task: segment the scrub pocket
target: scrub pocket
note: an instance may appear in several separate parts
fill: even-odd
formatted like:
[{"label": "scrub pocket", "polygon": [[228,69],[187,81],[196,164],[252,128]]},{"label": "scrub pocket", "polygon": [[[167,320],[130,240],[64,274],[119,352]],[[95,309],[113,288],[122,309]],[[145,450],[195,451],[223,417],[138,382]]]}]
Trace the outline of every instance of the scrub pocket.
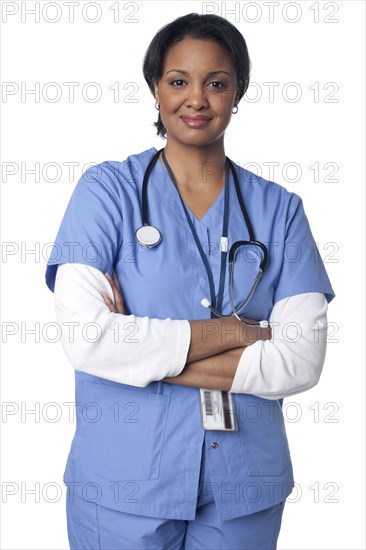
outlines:
[{"label": "scrub pocket", "polygon": [[75,522],[70,519],[69,526],[70,528],[69,537],[70,550],[99,550],[100,548],[98,537],[94,532]]},{"label": "scrub pocket", "polygon": [[100,550],[99,535],[97,531],[98,527],[98,522],[96,504],[86,501],[75,494],[71,499],[71,492],[68,487],[66,506],[68,535],[70,550]]},{"label": "scrub pocket", "polygon": [[291,463],[291,459],[281,406],[277,400],[267,400],[251,395],[244,400],[239,400],[237,411],[239,418],[239,434],[244,455],[246,462],[248,475],[255,476],[282,476]]},{"label": "scrub pocket", "polygon": [[80,406],[78,427],[76,437],[76,461],[84,468],[109,480],[128,481],[151,480],[159,478],[160,464],[170,400],[170,395],[160,394],[142,390],[133,386],[127,388],[124,384],[120,388],[114,385],[84,381],[83,402]]}]

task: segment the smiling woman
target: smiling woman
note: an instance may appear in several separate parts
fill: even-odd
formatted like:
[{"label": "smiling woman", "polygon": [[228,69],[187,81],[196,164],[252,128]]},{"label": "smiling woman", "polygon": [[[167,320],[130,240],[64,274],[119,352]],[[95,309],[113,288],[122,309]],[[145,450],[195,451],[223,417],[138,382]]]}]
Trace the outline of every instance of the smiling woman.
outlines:
[{"label": "smiling woman", "polygon": [[[173,44],[166,54],[161,76],[157,75],[149,75],[149,55],[145,59],[145,78],[152,80],[155,99],[159,105],[159,115],[158,126],[160,134],[169,136],[165,149],[165,154],[173,171],[179,191],[184,191],[215,195],[223,187],[225,180],[225,168],[226,162],[223,143],[225,131],[230,121],[233,109],[241,98],[234,63],[228,53],[217,41],[210,39],[201,39],[188,36]],[[216,170],[202,174],[203,166],[216,165]],[[196,202],[200,203],[197,195]],[[208,198],[202,200],[207,203]]]},{"label": "smiling woman", "polygon": [[[64,215],[47,268],[46,282],[55,295],[57,322],[74,327],[72,343],[64,335],[62,344],[76,375],[77,426],[63,479],[68,486],[67,516],[70,548],[127,549],[135,548],[275,550],[285,501],[294,486],[291,460],[282,411],[282,398],[310,389],[319,379],[325,358],[327,307],[334,294],[320,256],[314,258],[315,243],[299,196],[235,164],[225,155],[224,134],[249,84],[250,62],[246,42],[238,29],[220,16],[191,13],[169,23],[156,33],[145,54],[143,73],[158,108],[157,135],[166,140],[164,149],[151,148],[116,161],[105,161],[85,171],[74,190]],[[140,228],[160,237],[153,242],[139,240]],[[298,255],[289,261],[285,248],[295,244]],[[97,337],[85,330],[97,327]],[[314,326],[324,337],[314,337]]]},{"label": "smiling woman", "polygon": [[[174,158],[174,148],[185,143],[192,146],[192,139],[196,145],[206,145],[214,143],[217,149],[222,140],[224,132],[230,121],[232,111],[238,99],[237,91],[236,73],[232,62],[223,48],[216,42],[212,40],[202,40],[191,38],[186,38],[176,44],[169,50],[164,63],[163,76],[154,86],[155,97],[160,106],[160,116],[165,129],[169,135],[169,149],[167,144],[166,153]],[[188,132],[186,126],[191,129],[205,129],[201,132]],[[207,67],[218,67],[212,71],[207,71]],[[225,165],[224,154],[221,163]],[[180,69],[175,67],[185,67]]]}]

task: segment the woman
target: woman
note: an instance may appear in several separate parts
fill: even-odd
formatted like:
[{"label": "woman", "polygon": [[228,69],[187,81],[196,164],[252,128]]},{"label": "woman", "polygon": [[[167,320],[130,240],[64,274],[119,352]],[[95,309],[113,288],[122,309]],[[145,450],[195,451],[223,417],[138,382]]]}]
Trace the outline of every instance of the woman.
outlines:
[{"label": "woman", "polygon": [[[320,257],[314,258],[314,241],[299,196],[244,169],[226,159],[223,135],[249,84],[250,62],[244,37],[233,25],[218,16],[193,14],[180,17],[159,30],[146,52],[143,71],[159,111],[157,134],[166,139],[164,150],[150,149],[130,156],[124,161],[107,161],[88,169],[79,180],[65,212],[47,268],[46,282],[55,293],[57,318],[62,327],[62,346],[75,369],[77,425],[66,468],[68,534],[71,548],[276,549],[285,499],[294,487],[291,461],[282,414],[282,398],[310,389],[318,382],[325,356],[327,303],[335,296]],[[257,244],[240,244],[231,257],[232,280],[227,272],[228,252],[234,242],[255,240]],[[142,207],[143,179],[150,165],[149,183]],[[253,290],[260,265],[264,274]],[[241,312],[239,306],[248,296],[250,300]],[[323,334],[314,338],[314,327]]]}]

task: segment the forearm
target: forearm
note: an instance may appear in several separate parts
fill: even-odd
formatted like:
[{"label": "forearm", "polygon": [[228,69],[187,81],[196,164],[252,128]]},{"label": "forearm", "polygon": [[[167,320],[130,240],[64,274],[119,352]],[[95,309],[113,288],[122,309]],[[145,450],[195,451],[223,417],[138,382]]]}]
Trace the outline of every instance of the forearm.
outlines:
[{"label": "forearm", "polygon": [[[274,328],[274,337],[272,341],[257,341],[252,345],[235,349],[201,360],[186,364],[182,372],[177,376],[163,379],[164,381],[176,384],[250,394],[267,399],[278,399],[296,394],[311,388],[318,382],[322,369],[326,349],[327,301],[323,293],[306,293],[283,299],[274,305],[269,321]],[[317,333],[321,330],[321,336]]]},{"label": "forearm", "polygon": [[[97,269],[84,264],[61,264],[58,268],[54,287],[57,322],[63,327],[61,343],[68,358],[76,370],[121,383],[142,387],[165,377],[177,377],[187,364],[223,353],[223,352],[253,343],[258,337],[270,338],[270,329],[260,329],[256,327],[247,327],[234,318],[199,320],[180,320],[151,318],[146,316],[127,315],[110,309],[103,298],[102,293],[108,296],[113,305],[113,293],[109,280]],[[98,339],[84,339],[83,329],[90,325],[96,326],[99,332]],[[73,336],[69,339],[67,327],[73,326]]]},{"label": "forearm", "polygon": [[192,364],[208,358],[214,358],[218,355],[235,347],[233,335],[233,324],[231,320],[222,319],[199,320],[190,320],[191,338],[185,369],[186,370],[188,364]]},{"label": "forearm", "polygon": [[259,339],[267,340],[271,338],[271,328],[261,328],[258,326],[248,326],[239,322],[234,316],[226,318],[217,318],[206,320],[189,320],[191,331],[191,339],[186,361],[186,365],[204,359],[217,356],[227,351],[245,347],[252,344]]},{"label": "forearm", "polygon": [[233,381],[240,358],[245,348],[240,347],[235,349],[231,349],[210,357],[187,363],[182,372],[177,376],[164,378],[163,381],[169,383],[193,387],[229,391],[232,385]]}]

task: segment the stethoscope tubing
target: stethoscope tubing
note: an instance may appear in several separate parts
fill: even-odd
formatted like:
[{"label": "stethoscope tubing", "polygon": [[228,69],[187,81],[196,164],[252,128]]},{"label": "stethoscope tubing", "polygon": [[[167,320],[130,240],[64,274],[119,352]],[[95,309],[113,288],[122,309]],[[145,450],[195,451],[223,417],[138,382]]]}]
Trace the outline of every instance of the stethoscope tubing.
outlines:
[{"label": "stethoscope tubing", "polygon": [[[152,170],[161,152],[171,178],[176,188],[180,198],[192,233],[194,237],[209,278],[211,297],[211,305],[207,299],[203,299],[201,303],[211,311],[211,313],[220,318],[226,318],[234,316],[243,324],[250,326],[268,326],[268,321],[261,321],[258,323],[248,323],[241,319],[239,315],[251,298],[267,266],[269,258],[267,249],[265,245],[259,241],[255,240],[254,233],[240,190],[238,176],[233,162],[226,156],[226,160],[233,174],[235,187],[238,200],[247,228],[249,236],[249,241],[238,241],[230,247],[228,260],[229,268],[229,297],[232,310],[232,314],[226,315],[222,314],[214,306],[215,301],[214,284],[211,270],[195,230],[191,221],[184,203],[179,193],[174,176],[166,159],[164,148],[160,148],[150,161],[144,175],[142,187],[142,226],[136,230],[135,236],[140,245],[146,248],[150,248],[157,245],[161,242],[162,238],[160,231],[156,228],[150,225],[148,221],[148,202],[147,191],[148,181]],[[263,251],[263,258],[260,264],[259,271],[246,299],[237,307],[235,306],[232,293],[233,264],[237,248],[243,245],[256,245]],[[225,271],[223,267],[227,251],[222,250],[220,279],[218,301],[221,308]],[[225,189],[225,210],[223,226],[223,236],[227,237],[228,213],[228,177],[226,174]],[[156,237],[154,241],[148,242],[148,239],[140,240],[141,232],[145,229],[152,230]]]}]

